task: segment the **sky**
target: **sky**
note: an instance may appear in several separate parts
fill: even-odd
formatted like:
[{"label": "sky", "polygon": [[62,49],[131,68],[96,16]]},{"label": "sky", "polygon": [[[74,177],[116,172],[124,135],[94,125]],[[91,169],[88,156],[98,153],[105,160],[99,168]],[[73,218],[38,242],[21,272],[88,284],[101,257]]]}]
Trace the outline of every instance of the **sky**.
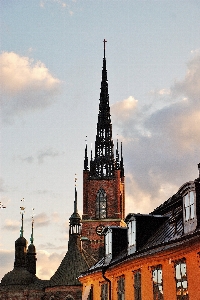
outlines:
[{"label": "sky", "polygon": [[42,279],[49,279],[58,267],[67,250],[69,218],[73,211],[74,191],[74,178],[77,177],[78,209],[82,215],[82,178],[85,144],[87,139],[88,148],[94,148],[98,111],[103,55],[103,40],[106,39],[106,53],[113,136],[115,146],[117,137],[123,144],[126,198],[126,214],[132,212],[149,213],[175,193],[185,182],[193,180],[198,177],[200,132],[200,2],[193,0],[188,1],[182,0],[129,0],[28,0],[0,0],[0,201],[6,208],[0,210],[0,278],[13,269],[14,259],[14,242],[19,237],[21,223],[20,206],[25,206],[24,223],[24,236],[29,243],[31,232],[31,221],[34,207],[34,241],[37,251],[37,276]]}]

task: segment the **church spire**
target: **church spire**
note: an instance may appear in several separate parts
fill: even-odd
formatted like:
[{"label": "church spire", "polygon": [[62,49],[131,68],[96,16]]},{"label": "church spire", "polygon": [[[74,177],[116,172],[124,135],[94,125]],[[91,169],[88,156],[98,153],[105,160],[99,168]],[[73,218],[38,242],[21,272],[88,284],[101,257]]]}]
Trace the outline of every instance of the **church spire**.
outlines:
[{"label": "church spire", "polygon": [[102,73],[101,90],[100,95],[99,110],[97,127],[97,131],[95,145],[95,156],[94,160],[92,164],[91,176],[96,178],[113,177],[114,175],[114,155],[113,151],[112,128],[109,101],[108,87],[107,76],[106,64],[105,49],[105,43],[107,42],[104,38],[104,51],[103,64]]},{"label": "church spire", "polygon": [[[80,216],[78,212],[77,205],[77,190],[76,183],[77,179],[75,176],[75,194],[74,207],[74,211],[70,218],[69,217],[70,222],[70,226],[69,233],[70,236],[76,235],[80,235],[81,233],[81,226],[80,222],[81,220]],[[75,175],[76,177],[76,174]]]}]

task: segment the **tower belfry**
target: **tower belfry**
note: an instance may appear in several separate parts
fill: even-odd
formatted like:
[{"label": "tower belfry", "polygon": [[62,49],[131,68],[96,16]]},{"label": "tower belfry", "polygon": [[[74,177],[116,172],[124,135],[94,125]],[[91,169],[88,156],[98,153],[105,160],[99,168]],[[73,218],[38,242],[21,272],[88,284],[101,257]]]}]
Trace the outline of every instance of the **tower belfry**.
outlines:
[{"label": "tower belfry", "polygon": [[121,158],[120,158],[118,146],[118,141],[117,139],[116,158],[114,156],[114,144],[112,138],[112,127],[109,101],[108,84],[106,64],[105,47],[106,40],[104,38],[104,51],[102,73],[101,87],[100,92],[99,107],[95,145],[95,149],[94,158],[91,150],[91,156],[90,163],[88,163],[87,143],[85,149],[84,167],[83,174],[83,205],[82,228],[82,236],[87,238],[88,242],[83,243],[83,247],[98,259],[102,256],[102,252],[104,247],[103,242],[103,238],[101,235],[101,231],[104,226],[116,225],[117,226],[122,225],[125,213],[124,172],[122,149],[121,145]]}]

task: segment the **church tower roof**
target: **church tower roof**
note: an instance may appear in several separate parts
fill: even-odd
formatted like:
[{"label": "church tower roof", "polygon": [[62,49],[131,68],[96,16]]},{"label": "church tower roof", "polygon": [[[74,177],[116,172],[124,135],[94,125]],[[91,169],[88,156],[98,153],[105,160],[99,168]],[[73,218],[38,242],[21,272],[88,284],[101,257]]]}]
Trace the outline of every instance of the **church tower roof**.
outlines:
[{"label": "church tower roof", "polygon": [[[93,154],[91,149],[90,172],[90,177],[94,179],[98,179],[111,178],[115,176],[115,170],[119,168],[122,172],[122,176],[124,176],[123,165],[123,158],[120,162],[119,159],[118,142],[117,140],[116,162],[114,156],[114,149],[113,151],[114,146],[112,138],[112,125],[111,118],[109,101],[108,84],[106,64],[105,47],[106,41],[104,38],[104,51],[102,72],[102,76],[100,93],[99,106],[98,120],[97,125],[97,130],[95,144],[95,155],[93,159]],[[84,166],[84,170],[87,171],[89,170],[88,164],[87,145],[86,143],[85,151]]]},{"label": "church tower roof", "polygon": [[100,96],[99,105],[99,110],[97,126],[97,131],[95,145],[95,156],[93,161],[91,158],[90,173],[91,177],[101,178],[108,177],[113,177],[114,175],[115,164],[114,157],[113,147],[112,132],[112,127],[110,111],[109,100],[108,88],[107,71],[106,66],[105,45],[106,41],[104,38],[104,54],[103,61],[102,76]]}]

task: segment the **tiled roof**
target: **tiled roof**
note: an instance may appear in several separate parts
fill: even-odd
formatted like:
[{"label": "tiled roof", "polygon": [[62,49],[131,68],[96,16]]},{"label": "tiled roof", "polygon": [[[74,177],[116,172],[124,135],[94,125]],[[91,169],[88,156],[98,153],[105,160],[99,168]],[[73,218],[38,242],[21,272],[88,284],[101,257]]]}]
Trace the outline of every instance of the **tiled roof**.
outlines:
[{"label": "tiled roof", "polygon": [[66,254],[57,270],[50,280],[50,285],[52,286],[65,285],[67,286],[72,285],[81,285],[81,284],[78,279],[79,275],[83,272],[87,270],[94,262],[91,261],[91,257],[89,260],[89,256],[85,253],[87,252],[82,252],[76,243],[72,243],[69,248],[68,252]]}]

